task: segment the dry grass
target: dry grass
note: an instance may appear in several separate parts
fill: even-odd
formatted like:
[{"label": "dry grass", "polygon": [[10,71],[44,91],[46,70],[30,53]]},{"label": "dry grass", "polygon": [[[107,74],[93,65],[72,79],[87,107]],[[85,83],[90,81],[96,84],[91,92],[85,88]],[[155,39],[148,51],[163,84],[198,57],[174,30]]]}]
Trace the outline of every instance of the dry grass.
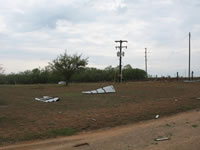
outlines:
[{"label": "dry grass", "polygon": [[[90,130],[116,126],[154,118],[156,114],[163,116],[172,114],[197,108],[200,108],[200,101],[195,98],[200,96],[200,83],[165,82],[129,82],[121,84],[112,83],[96,83],[72,84],[68,87],[55,85],[18,85],[12,86],[8,85],[0,86],[0,144],[2,145],[20,141],[45,138],[68,135],[84,130]],[[115,94],[95,95],[85,95],[81,94],[81,90],[90,90],[105,86],[110,84],[113,84],[117,91]],[[43,103],[34,100],[35,97],[40,97],[45,95],[60,97],[61,101],[54,103]]]}]

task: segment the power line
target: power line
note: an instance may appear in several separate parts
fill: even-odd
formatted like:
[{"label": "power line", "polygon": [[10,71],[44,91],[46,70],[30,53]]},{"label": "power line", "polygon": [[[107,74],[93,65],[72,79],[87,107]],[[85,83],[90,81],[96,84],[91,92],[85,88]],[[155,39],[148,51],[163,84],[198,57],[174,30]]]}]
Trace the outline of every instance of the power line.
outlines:
[{"label": "power line", "polygon": [[145,48],[145,70],[148,78],[147,65],[147,48]]},{"label": "power line", "polygon": [[189,64],[188,77],[190,81],[190,72],[191,58],[191,33],[189,31]]},{"label": "power line", "polygon": [[120,45],[115,47],[117,50],[119,47],[119,52],[118,50],[117,55],[119,58],[119,82],[123,81],[122,80],[122,55],[123,57],[125,53],[122,51],[122,48],[126,48],[127,50],[127,46],[122,46],[123,43],[127,43],[129,41],[123,40],[118,40],[120,41],[115,41],[115,42],[120,44]]}]

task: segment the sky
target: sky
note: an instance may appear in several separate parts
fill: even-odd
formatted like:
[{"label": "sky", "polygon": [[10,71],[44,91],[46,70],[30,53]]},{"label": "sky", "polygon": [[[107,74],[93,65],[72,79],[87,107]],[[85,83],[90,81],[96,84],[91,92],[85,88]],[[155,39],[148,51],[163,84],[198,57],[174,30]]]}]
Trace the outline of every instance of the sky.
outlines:
[{"label": "sky", "polygon": [[145,48],[147,48],[148,74],[162,76],[176,76],[177,71],[182,76],[188,76],[188,36],[191,31],[191,70],[194,71],[194,76],[200,76],[200,68],[199,64],[200,52],[200,0],[55,0],[0,0],[0,63],[4,68],[6,73],[15,73],[40,67],[43,68],[50,62],[66,51],[69,55],[76,54],[81,54],[83,59],[88,57],[88,67],[94,67],[102,69],[110,65],[116,67],[119,63],[119,59],[115,47],[120,45],[115,40],[126,40],[129,42],[124,44],[128,49],[124,49],[125,55],[122,61],[122,65],[130,64],[134,68],[145,69]]}]

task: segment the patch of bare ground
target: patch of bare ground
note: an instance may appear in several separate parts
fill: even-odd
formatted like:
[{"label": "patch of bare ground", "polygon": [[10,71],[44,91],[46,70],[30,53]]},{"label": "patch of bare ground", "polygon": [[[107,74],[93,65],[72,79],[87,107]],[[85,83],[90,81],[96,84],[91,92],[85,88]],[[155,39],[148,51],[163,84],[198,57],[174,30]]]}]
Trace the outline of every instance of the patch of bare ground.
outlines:
[{"label": "patch of bare ground", "polygon": [[[83,132],[79,134],[74,136],[54,139],[42,141],[30,142],[22,144],[14,145],[0,148],[0,150],[55,150],[67,150],[65,149],[74,150],[110,150],[131,150],[135,149],[140,150],[176,150],[199,150],[200,146],[200,129],[200,111],[195,110],[197,111],[193,111],[182,113],[168,117],[165,117],[148,121],[144,121],[130,125],[122,126],[108,129],[98,130],[90,132]],[[156,141],[155,139],[162,137],[166,137],[169,139],[164,141]]]}]

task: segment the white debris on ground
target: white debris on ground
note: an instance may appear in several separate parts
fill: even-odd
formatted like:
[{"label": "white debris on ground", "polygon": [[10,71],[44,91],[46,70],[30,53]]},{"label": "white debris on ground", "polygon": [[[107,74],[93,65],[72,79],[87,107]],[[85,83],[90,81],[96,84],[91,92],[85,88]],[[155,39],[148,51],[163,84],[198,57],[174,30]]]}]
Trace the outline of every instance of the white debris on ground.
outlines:
[{"label": "white debris on ground", "polygon": [[159,117],[159,115],[156,115],[155,118],[158,119]]},{"label": "white debris on ground", "polygon": [[189,83],[200,82],[200,80],[184,80],[184,83]]},{"label": "white debris on ground", "polygon": [[64,81],[59,81],[58,84],[61,85],[66,85],[66,82]]},{"label": "white debris on ground", "polygon": [[50,102],[55,102],[59,101],[59,98],[58,97],[54,97],[44,96],[41,98],[35,98],[36,101],[40,101],[49,103]]},{"label": "white debris on ground", "polygon": [[113,86],[114,85],[109,85],[111,86],[102,87],[104,88],[99,88],[95,90],[87,91],[82,91],[82,93],[87,94],[98,94],[111,93],[115,93],[116,92]]},{"label": "white debris on ground", "polygon": [[163,138],[158,138],[154,140],[156,141],[162,141],[169,140],[169,138],[167,137],[161,137]]}]

